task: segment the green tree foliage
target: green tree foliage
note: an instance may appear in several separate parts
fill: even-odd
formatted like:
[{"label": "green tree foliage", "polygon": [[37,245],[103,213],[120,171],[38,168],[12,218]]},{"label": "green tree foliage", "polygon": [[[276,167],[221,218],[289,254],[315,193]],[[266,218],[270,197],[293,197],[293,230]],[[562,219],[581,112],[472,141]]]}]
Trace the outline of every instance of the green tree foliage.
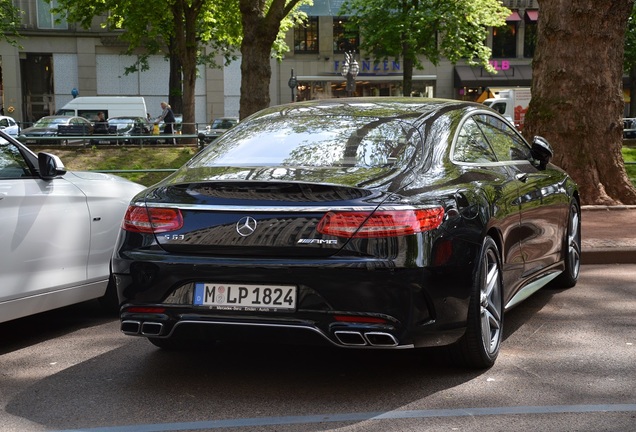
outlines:
[{"label": "green tree foliage", "polygon": [[21,22],[21,17],[22,11],[14,6],[12,0],[0,0],[0,40],[3,40],[14,46],[18,45],[18,40],[20,37],[19,30]]},{"label": "green tree foliage", "polygon": [[303,17],[295,11],[299,5],[312,3],[311,1],[303,0],[239,0],[239,4],[242,21],[243,35],[241,46],[242,61],[241,72],[240,118],[244,118],[257,111],[268,107],[270,103],[269,88],[271,77],[270,59],[272,55],[280,59],[283,52],[287,51],[288,47],[282,42],[285,32],[290,29],[294,22]]},{"label": "green tree foliage", "polygon": [[177,105],[173,101],[182,97],[182,107],[184,127],[184,133],[194,133],[194,116],[195,84],[198,64],[205,63],[211,66],[219,66],[213,61],[216,55],[223,54],[227,63],[232,59],[232,47],[237,46],[241,37],[240,18],[235,0],[176,0],[155,2],[150,4],[136,0],[58,0],[56,11],[63,14],[66,10],[68,22],[78,22],[83,28],[90,28],[95,17],[103,17],[102,25],[110,30],[121,31],[119,38],[128,44],[127,53],[131,54],[139,52],[138,63],[130,69],[137,68],[146,69],[148,55],[163,53],[171,60],[170,94],[172,104]]},{"label": "green tree foliage", "polygon": [[147,69],[147,56],[163,52],[171,61],[170,104],[175,105],[173,96],[183,95],[184,132],[188,133],[187,126],[194,124],[194,104],[196,72],[197,63],[213,67],[221,66],[214,61],[218,55],[223,55],[226,63],[236,59],[235,49],[240,46],[242,55],[241,117],[269,106],[269,83],[271,79],[270,56],[282,59],[282,54],[290,49],[284,42],[285,33],[299,20],[303,18],[303,14],[295,11],[300,4],[310,4],[312,0],[172,0],[148,4],[134,0],[58,0],[57,12],[67,12],[69,21],[80,23],[85,28],[90,28],[95,17],[103,16],[104,26],[113,30],[121,30],[120,39],[128,43],[127,54],[139,54],[138,62],[128,70]]},{"label": "green tree foliage", "polygon": [[485,45],[488,27],[497,27],[505,25],[505,18],[510,14],[510,10],[503,6],[499,0],[346,0],[340,14],[351,16],[350,23],[360,28],[361,41],[360,50],[371,55],[378,61],[392,58],[397,59],[402,58],[404,78],[403,86],[405,96],[411,93],[411,81],[414,67],[424,68],[418,58],[422,56],[437,65],[442,57],[454,63],[461,59],[467,60],[469,64],[480,64],[492,71],[489,61],[491,54],[490,48]]},{"label": "green tree foliage", "polygon": [[625,33],[624,56],[624,68],[630,77],[630,95],[633,95],[630,99],[630,116],[632,117],[636,116],[636,7],[634,7],[628,20],[626,33]]}]

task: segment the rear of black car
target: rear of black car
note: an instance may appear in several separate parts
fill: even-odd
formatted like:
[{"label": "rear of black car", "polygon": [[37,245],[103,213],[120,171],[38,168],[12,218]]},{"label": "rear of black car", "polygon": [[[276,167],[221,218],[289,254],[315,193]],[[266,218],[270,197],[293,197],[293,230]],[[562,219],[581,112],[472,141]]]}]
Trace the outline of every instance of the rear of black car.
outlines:
[{"label": "rear of black car", "polygon": [[470,272],[465,258],[454,264],[445,223],[444,202],[402,192],[424,165],[427,157],[410,109],[394,113],[385,109],[362,116],[339,113],[320,116],[320,109],[297,106],[240,123],[169,178],[137,197],[128,209],[111,264],[121,303],[122,332],[147,337],[155,344],[167,347],[182,339],[264,342],[323,343],[346,347],[375,347],[386,348],[443,345],[456,341],[464,333]]}]

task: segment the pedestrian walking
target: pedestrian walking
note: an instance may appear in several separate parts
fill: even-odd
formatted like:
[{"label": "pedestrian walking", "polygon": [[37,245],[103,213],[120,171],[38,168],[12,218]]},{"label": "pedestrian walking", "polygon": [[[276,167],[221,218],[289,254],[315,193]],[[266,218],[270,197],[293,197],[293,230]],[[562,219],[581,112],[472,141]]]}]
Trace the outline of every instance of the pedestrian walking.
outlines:
[{"label": "pedestrian walking", "polygon": [[[174,125],[176,121],[174,114],[169,104],[165,101],[160,103],[162,110],[162,112],[160,116],[156,118],[154,124],[158,125],[163,119],[164,125],[163,135],[174,135]],[[174,145],[175,143],[174,137],[170,140]]]}]

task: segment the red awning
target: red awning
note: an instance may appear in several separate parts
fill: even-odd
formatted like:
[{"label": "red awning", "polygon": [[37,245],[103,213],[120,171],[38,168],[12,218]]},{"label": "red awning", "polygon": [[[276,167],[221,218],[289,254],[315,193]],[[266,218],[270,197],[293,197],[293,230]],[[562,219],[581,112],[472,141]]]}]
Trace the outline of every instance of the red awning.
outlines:
[{"label": "red awning", "polygon": [[538,10],[526,10],[526,17],[531,21],[537,21],[539,12]]},{"label": "red awning", "polygon": [[513,11],[511,15],[509,15],[506,19],[507,22],[514,21],[521,21],[521,19],[517,11]]}]

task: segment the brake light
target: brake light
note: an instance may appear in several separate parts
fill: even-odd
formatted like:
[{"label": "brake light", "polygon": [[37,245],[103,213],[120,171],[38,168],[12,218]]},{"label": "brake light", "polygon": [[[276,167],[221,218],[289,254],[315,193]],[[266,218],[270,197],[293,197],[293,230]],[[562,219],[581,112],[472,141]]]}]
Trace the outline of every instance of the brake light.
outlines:
[{"label": "brake light", "polygon": [[123,220],[122,228],[128,231],[142,233],[159,233],[173,231],[177,230],[183,227],[183,218],[180,209],[164,208],[158,208],[129,205]]},{"label": "brake light", "polygon": [[362,316],[340,315],[334,315],[334,319],[339,322],[355,323],[376,324],[386,324],[387,320],[382,318],[367,316]]},{"label": "brake light", "polygon": [[160,314],[165,312],[167,308],[159,307],[147,307],[133,306],[126,309],[125,308],[125,312],[132,313],[149,313]]},{"label": "brake light", "polygon": [[442,222],[444,211],[442,207],[423,209],[391,210],[367,211],[331,211],[324,215],[318,224],[317,231],[322,234],[350,238],[376,238],[402,236],[423,232],[437,228]]}]

